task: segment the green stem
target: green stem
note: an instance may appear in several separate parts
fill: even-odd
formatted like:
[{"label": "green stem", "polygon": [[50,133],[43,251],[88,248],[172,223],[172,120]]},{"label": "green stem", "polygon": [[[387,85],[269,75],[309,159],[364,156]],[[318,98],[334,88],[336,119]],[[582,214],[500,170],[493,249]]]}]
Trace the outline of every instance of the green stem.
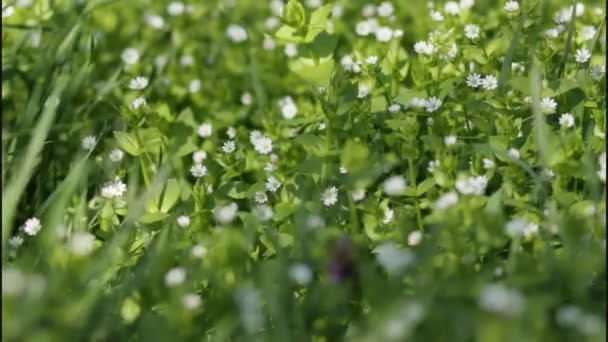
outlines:
[{"label": "green stem", "polygon": [[[417,187],[416,182],[416,176],[414,167],[414,163],[413,159],[409,158],[408,159],[408,168],[410,181],[411,185],[415,188]],[[414,199],[416,214],[417,222],[417,226],[420,231],[423,232],[423,227],[422,222],[421,213],[418,200],[416,196]]]}]

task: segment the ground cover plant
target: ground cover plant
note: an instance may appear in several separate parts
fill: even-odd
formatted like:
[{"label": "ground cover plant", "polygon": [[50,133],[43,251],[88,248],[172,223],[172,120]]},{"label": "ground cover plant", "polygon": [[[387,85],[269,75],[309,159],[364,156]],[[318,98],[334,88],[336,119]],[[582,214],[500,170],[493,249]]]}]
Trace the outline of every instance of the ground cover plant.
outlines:
[{"label": "ground cover plant", "polygon": [[2,3],[2,341],[603,341],[606,333],[605,4],[594,1],[407,1],[237,0],[207,1],[16,0]]}]

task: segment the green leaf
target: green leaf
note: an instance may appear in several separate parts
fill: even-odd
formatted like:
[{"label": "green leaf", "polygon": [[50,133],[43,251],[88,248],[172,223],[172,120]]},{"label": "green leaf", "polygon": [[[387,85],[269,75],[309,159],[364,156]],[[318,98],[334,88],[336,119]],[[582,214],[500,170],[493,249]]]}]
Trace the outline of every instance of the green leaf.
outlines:
[{"label": "green leaf", "polygon": [[125,151],[129,154],[133,156],[138,156],[142,153],[141,148],[137,142],[137,140],[132,134],[125,132],[118,131],[114,131],[113,133],[117,143],[119,147]]},{"label": "green leaf", "polygon": [[285,6],[283,11],[283,15],[282,20],[290,26],[297,28],[301,28],[305,25],[306,17],[306,13],[304,8],[302,4],[297,0],[289,0]]},{"label": "green leaf", "polygon": [[349,172],[357,172],[366,165],[369,154],[369,150],[367,146],[363,144],[353,140],[348,140],[345,145],[342,153],[340,158],[341,162],[346,168]]},{"label": "green leaf", "polygon": [[328,86],[334,69],[334,59],[330,56],[316,60],[311,58],[301,57],[291,61],[289,61],[288,66],[290,71],[306,81],[317,87],[321,86],[326,87]]},{"label": "green leaf", "polygon": [[166,186],[160,210],[161,212],[166,213],[173,207],[179,198],[180,194],[180,186],[176,178],[172,178],[167,180]]},{"label": "green leaf", "polygon": [[327,4],[320,7],[312,12],[308,26],[307,31],[305,38],[305,42],[310,42],[314,40],[317,35],[325,30],[327,23],[328,18],[332,10],[332,4]]},{"label": "green leaf", "polygon": [[290,203],[280,203],[275,206],[275,211],[274,220],[276,221],[280,221],[286,218],[292,214],[295,210],[295,205]]},{"label": "green leaf", "polygon": [[416,191],[416,196],[420,196],[424,194],[436,185],[435,179],[433,178],[428,178],[422,182],[417,186]]},{"label": "green leaf", "polygon": [[163,220],[167,218],[169,214],[162,212],[157,212],[153,213],[146,213],[137,220],[141,223],[148,224],[158,222]]}]

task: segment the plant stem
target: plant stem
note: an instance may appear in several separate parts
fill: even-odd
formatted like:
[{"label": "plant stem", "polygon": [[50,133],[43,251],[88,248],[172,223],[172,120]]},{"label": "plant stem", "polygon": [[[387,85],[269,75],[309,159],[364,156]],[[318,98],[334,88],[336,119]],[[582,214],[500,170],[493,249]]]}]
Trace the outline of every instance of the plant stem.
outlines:
[{"label": "plant stem", "polygon": [[[410,182],[412,187],[416,188],[416,176],[414,166],[414,162],[412,158],[408,158],[408,167]],[[414,198],[414,199],[416,214],[417,226],[419,231],[423,232],[423,227],[422,222],[421,213],[417,197]]]}]

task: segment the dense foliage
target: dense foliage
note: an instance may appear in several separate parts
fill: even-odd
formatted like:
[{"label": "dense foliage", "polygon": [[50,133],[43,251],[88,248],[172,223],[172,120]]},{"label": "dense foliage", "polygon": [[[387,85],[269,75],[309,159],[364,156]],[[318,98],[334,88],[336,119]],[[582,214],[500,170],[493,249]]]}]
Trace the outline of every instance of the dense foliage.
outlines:
[{"label": "dense foliage", "polygon": [[2,341],[486,341],[602,341],[606,333],[605,50],[605,7],[603,3],[536,0],[498,2],[486,0],[432,1],[213,0],[209,1],[16,0],[3,2],[2,15]]}]

